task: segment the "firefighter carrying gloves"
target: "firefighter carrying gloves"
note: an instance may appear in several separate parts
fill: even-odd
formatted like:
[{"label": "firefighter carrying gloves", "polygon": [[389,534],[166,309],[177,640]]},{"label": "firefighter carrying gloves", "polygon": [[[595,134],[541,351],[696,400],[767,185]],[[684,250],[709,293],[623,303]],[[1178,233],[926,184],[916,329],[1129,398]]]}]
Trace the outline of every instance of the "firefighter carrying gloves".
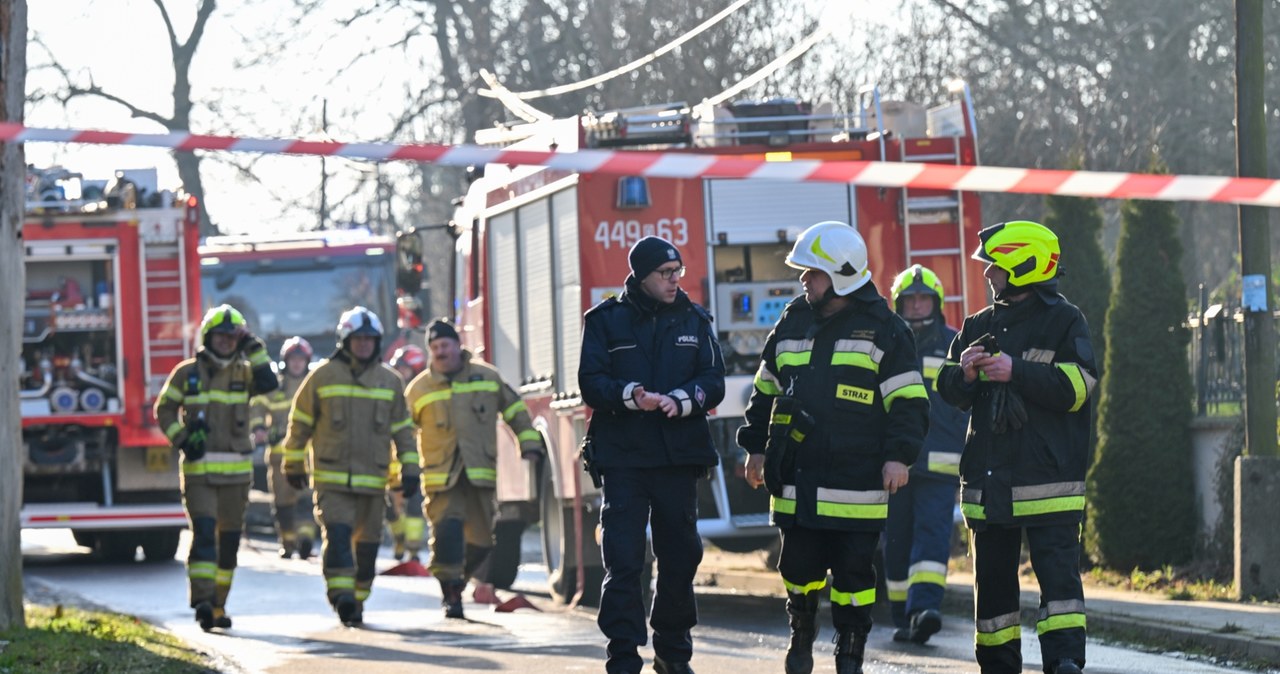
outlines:
[{"label": "firefighter carrying gloves", "polygon": [[356,626],[363,624],[363,607],[371,591],[382,530],[388,470],[393,442],[406,480],[418,476],[418,455],[403,392],[403,381],[394,370],[380,362],[383,328],[376,314],[359,305],[341,314],[336,328],[337,349],[306,376],[294,398],[285,442],[284,468],[291,484],[300,484],[311,465],[316,519],[320,522],[323,540],[322,561],[328,599],[343,625]]},{"label": "firefighter carrying gloves", "polygon": [[642,583],[646,554],[646,527],[650,528],[658,575],[649,624],[653,627],[654,670],[661,673],[689,673],[693,647],[691,630],[698,620],[692,583],[704,552],[697,528],[697,483],[718,460],[706,415],[724,398],[725,363],[708,314],[679,287],[684,268],[679,251],[664,239],[646,236],[631,248],[628,259],[631,272],[620,295],[598,304],[586,313],[578,381],[584,401],[592,410],[589,433],[592,465],[602,478],[603,505],[600,514],[605,574],[597,623],[608,641],[606,671],[638,674],[644,665],[637,649],[647,643]]},{"label": "firefighter carrying gloves", "polygon": [[302,476],[288,480],[284,473],[284,461],[288,451],[293,451],[297,460],[305,460],[305,450],[285,450],[282,443],[288,427],[288,416],[294,395],[307,374],[314,352],[308,341],[299,336],[292,336],[282,344],[279,355],[281,363],[280,386],[277,390],[252,400],[252,421],[256,442],[267,444],[265,460],[268,466],[267,480],[272,499],[272,510],[278,538],[280,557],[287,559],[296,554],[299,559],[306,560],[311,556],[316,535],[316,526],[311,513],[311,495]]},{"label": "firefighter carrying gloves", "polygon": [[429,366],[409,383],[407,397],[417,429],[421,455],[421,486],[426,498],[425,514],[430,523],[431,574],[438,578],[442,593],[442,609],[447,618],[464,618],[462,595],[469,578],[475,578],[479,589],[492,590],[486,585],[485,563],[494,544],[495,491],[497,476],[497,419],[501,419],[514,432],[523,459],[540,459],[545,451],[541,434],[534,428],[525,402],[500,376],[497,369],[462,348],[455,326],[439,318],[428,327],[427,345],[430,356]]},{"label": "firefighter carrying gloves", "polygon": [[155,417],[175,448],[182,449],[181,481],[183,500],[193,538],[188,558],[189,602],[202,629],[230,628],[232,623],[225,609],[233,578],[251,481],[253,445],[250,438],[249,397],[274,391],[279,385],[261,340],[251,334],[242,313],[226,304],[208,310],[200,325],[200,341],[195,357],[181,362],[171,372],[155,404]]},{"label": "firefighter carrying gloves", "polygon": [[817,633],[816,615],[829,572],[833,581],[829,593],[835,630],[835,666],[838,674],[860,674],[877,591],[873,559],[891,495],[908,483],[908,467],[919,455],[928,426],[929,399],[920,372],[910,327],[889,308],[872,283],[864,240],[850,225],[829,221],[814,225],[802,233],[784,262],[800,270],[804,294],[788,304],[766,341],[738,441],[749,454],[745,477],[754,488],[764,483],[772,427],[788,422],[785,407],[780,415],[777,400],[791,397],[813,420],[811,429],[801,437],[787,435],[792,461],[783,463],[779,493],[771,497],[771,518],[783,537],[778,568],[788,595],[786,605],[792,637],[784,662],[787,674],[806,674],[813,669],[812,645]]},{"label": "firefighter carrying gloves", "polygon": [[930,396],[930,424],[921,452],[911,467],[909,483],[890,496],[884,543],[884,568],[892,618],[895,624],[894,640],[923,644],[942,627],[941,603],[944,595],[957,495],[959,464],[969,415],[942,401],[934,385],[956,331],[946,324],[942,309],[945,296],[942,282],[932,270],[917,264],[898,274],[890,290],[895,311],[907,322],[914,334],[918,355],[917,365]]},{"label": "firefighter carrying gloves", "polygon": [[[1025,534],[1041,592],[1040,612],[1036,627],[1047,674],[1079,674],[1085,664],[1085,607],[1079,570],[1080,532],[1085,502],[1085,476],[1091,421],[1089,398],[1096,384],[1096,368],[1085,317],[1057,291],[1060,247],[1054,232],[1035,222],[1014,221],[983,228],[974,258],[987,264],[984,274],[994,297],[994,304],[966,317],[936,381],[943,400],[972,413],[961,466],[961,509],[973,536],[975,584],[976,658],[984,674],[1014,674],[1022,671],[1019,590],[1020,549]],[[993,336],[998,346],[982,342],[982,336]]]}]

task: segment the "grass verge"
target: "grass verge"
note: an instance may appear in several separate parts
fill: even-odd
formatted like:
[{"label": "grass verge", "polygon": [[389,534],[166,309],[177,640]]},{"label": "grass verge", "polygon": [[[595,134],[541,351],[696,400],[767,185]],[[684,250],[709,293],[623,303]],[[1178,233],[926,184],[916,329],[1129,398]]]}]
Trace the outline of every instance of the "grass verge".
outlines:
[{"label": "grass verge", "polygon": [[81,674],[133,673],[144,674],[204,674],[214,672],[208,665],[205,655],[172,636],[132,616],[72,608],[27,604],[25,608],[27,627],[0,631],[0,674],[16,674],[24,672],[75,672]]}]

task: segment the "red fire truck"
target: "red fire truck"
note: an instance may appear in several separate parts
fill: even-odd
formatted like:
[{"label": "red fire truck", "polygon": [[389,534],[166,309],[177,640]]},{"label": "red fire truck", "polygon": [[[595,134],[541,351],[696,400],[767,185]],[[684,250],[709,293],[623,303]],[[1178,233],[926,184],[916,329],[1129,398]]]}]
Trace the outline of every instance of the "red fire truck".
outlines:
[{"label": "red fire truck", "polygon": [[24,495],[20,521],[23,528],[71,528],[77,542],[115,561],[133,560],[140,546],[147,561],[173,559],[186,521],[180,498],[177,459],[152,414],[152,405],[172,367],[193,353],[193,339],[200,317],[197,257],[198,221],[195,200],[143,188],[121,174],[105,193],[79,194],[79,176],[60,170],[29,175],[29,213],[23,228],[26,273],[20,402],[23,441]]},{"label": "red fire truck", "polygon": [[[496,365],[507,381],[517,384],[550,448],[550,460],[540,476],[531,475],[507,432],[499,451],[500,540],[492,562],[497,582],[515,574],[511,533],[540,518],[551,592],[565,599],[580,591],[590,599],[598,590],[601,575],[595,531],[599,495],[582,472],[577,453],[590,413],[576,388],[583,312],[623,286],[629,247],[645,234],[663,237],[680,247],[688,271],[681,284],[692,299],[711,310],[728,367],[727,392],[711,423],[722,462],[700,492],[700,532],[711,542],[732,552],[756,549],[777,538],[768,524],[768,494],[749,489],[740,476],[743,455],[735,440],[766,336],[785,305],[801,291],[797,272],[782,262],[800,231],[821,220],[839,220],[856,228],[868,242],[875,283],[885,293],[895,273],[917,262],[936,270],[948,290],[944,311],[953,323],[986,301],[981,275],[972,272],[966,258],[981,225],[977,194],[741,179],[677,179],[569,173],[560,170],[491,164],[478,171],[455,216],[454,304],[466,347]],[[910,103],[881,101],[876,88],[865,88],[848,111],[788,99],[691,107],[681,104],[610,112],[485,130],[476,142],[528,149],[606,148],[660,150],[680,154],[716,154],[775,161],[807,159],[976,164],[977,156],[972,107],[966,87],[953,86],[954,99],[932,108]]]}]

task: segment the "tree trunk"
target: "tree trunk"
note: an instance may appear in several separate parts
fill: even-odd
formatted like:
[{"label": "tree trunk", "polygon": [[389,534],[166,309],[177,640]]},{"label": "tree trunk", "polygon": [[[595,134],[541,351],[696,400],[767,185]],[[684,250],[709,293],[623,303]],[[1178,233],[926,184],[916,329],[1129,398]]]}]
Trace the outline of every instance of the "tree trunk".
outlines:
[{"label": "tree trunk", "polygon": [[[0,302],[0,630],[24,625],[22,570],[19,517],[22,498],[22,449],[18,391],[21,320],[25,281],[22,240],[25,185],[25,159],[23,145],[15,143],[0,143],[0,292],[9,296]],[[4,0],[0,7],[0,121],[22,123],[24,110],[27,32],[27,9],[25,0]]]}]

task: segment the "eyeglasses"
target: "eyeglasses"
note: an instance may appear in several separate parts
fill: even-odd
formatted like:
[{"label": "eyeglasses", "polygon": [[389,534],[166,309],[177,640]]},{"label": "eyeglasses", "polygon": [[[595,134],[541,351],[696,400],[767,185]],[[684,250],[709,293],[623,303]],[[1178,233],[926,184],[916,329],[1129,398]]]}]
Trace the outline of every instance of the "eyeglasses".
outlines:
[{"label": "eyeglasses", "polygon": [[660,275],[663,280],[668,281],[672,280],[674,278],[683,278],[686,272],[686,268],[683,266],[677,267],[679,268],[659,269],[655,270],[656,273]]}]

